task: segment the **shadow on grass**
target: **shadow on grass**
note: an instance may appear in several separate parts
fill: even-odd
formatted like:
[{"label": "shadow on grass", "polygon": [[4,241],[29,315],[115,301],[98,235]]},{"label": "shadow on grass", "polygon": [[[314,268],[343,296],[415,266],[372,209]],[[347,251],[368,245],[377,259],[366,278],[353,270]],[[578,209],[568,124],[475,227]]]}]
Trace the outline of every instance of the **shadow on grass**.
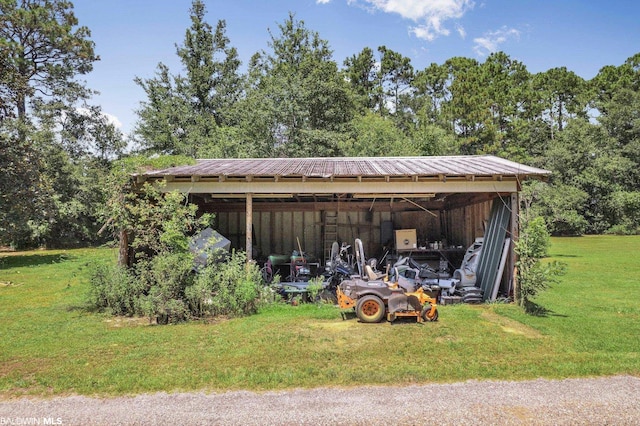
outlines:
[{"label": "shadow on grass", "polygon": [[60,263],[71,259],[71,256],[65,253],[58,254],[39,254],[21,255],[0,257],[0,269],[8,269],[16,267],[26,267]]},{"label": "shadow on grass", "polygon": [[530,315],[540,317],[547,317],[551,316],[567,318],[569,316],[562,314],[558,314],[553,311],[546,308],[540,305],[530,301],[526,301],[524,307],[525,312]]}]

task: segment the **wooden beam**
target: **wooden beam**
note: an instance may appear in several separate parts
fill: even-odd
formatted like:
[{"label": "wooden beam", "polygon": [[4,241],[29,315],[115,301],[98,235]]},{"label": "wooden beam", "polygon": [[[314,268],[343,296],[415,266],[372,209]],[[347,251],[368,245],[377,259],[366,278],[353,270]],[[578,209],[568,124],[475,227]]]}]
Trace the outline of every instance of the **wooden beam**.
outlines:
[{"label": "wooden beam", "polygon": [[474,193],[460,193],[454,194],[448,196],[446,200],[446,210],[460,208],[471,205],[482,203],[491,200],[495,198],[499,195],[509,195],[506,193],[482,193],[478,194]]},{"label": "wooden beam", "polygon": [[271,194],[288,193],[299,194],[346,193],[350,194],[397,193],[405,194],[418,193],[507,193],[516,192],[518,187],[518,181],[505,179],[500,181],[486,180],[477,180],[473,181],[459,180],[425,182],[401,181],[381,182],[362,180],[361,182],[353,181],[315,182],[310,181],[304,182],[300,180],[294,181],[266,182],[227,181],[221,182],[204,181],[196,182],[183,182],[179,181],[169,182],[159,190],[165,192],[178,191],[184,193],[251,194]]},{"label": "wooden beam", "polygon": [[[390,204],[387,200],[378,200],[374,202],[367,201],[337,202],[315,202],[311,201],[307,202],[266,202],[257,200],[253,196],[253,212],[260,212],[319,211],[325,210],[350,212],[365,211],[373,211],[386,212],[391,211]],[[219,201],[215,203],[197,203],[203,212],[243,212],[245,209],[245,203],[231,201],[227,202]],[[417,211],[426,209],[431,210],[442,210],[444,207],[444,203],[438,202],[398,202],[397,199],[393,206],[395,211]]]},{"label": "wooden beam", "polygon": [[247,262],[252,262],[252,249],[253,243],[252,239],[253,223],[253,201],[251,193],[247,193],[246,196],[246,250]]}]

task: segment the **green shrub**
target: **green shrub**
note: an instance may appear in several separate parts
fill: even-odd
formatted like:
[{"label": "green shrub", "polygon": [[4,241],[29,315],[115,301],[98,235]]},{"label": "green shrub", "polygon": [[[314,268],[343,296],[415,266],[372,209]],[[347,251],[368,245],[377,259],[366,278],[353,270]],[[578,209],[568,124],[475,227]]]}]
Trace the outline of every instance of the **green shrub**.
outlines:
[{"label": "green shrub", "polygon": [[235,252],[224,262],[211,264],[202,269],[197,275],[194,284],[185,290],[185,298],[190,310],[200,316],[207,315],[224,315],[235,316],[251,314],[256,312],[260,300],[261,290],[261,276],[258,268],[255,264],[247,265],[245,252]]},{"label": "green shrub", "polygon": [[309,299],[312,302],[320,301],[320,294],[324,287],[323,283],[324,283],[323,277],[315,277],[310,280],[307,288]]},{"label": "green shrub", "polygon": [[140,297],[140,304],[142,313],[151,319],[156,318],[158,323],[175,323],[188,319],[190,314],[184,301],[185,291],[194,281],[193,256],[189,253],[162,253],[149,260],[141,261],[136,265],[137,279],[142,287],[146,289],[145,294]]},{"label": "green shrub", "polygon": [[107,310],[114,315],[133,315],[139,313],[138,300],[144,289],[143,284],[138,280],[125,268],[115,265],[106,265],[98,264],[92,269],[90,277],[90,289],[88,297],[88,303],[92,308],[100,310]]},{"label": "green shrub", "polygon": [[167,296],[159,286],[153,286],[147,295],[140,297],[140,304],[142,313],[148,317],[151,322],[154,318],[158,324],[178,323],[186,320],[190,318],[190,314],[184,302],[179,299],[168,298]]},{"label": "green shrub", "polygon": [[615,224],[608,229],[605,233],[619,235],[637,235],[640,230],[640,191],[635,191],[631,192],[627,191],[617,191],[611,194],[607,202],[608,207],[613,213]]},{"label": "green shrub", "polygon": [[636,235],[640,234],[640,228],[634,225],[624,224],[618,224],[620,225],[615,225],[608,229],[605,233],[612,235]]},{"label": "green shrub", "polygon": [[176,192],[164,193],[158,186],[146,183],[132,191],[130,178],[125,180],[124,175],[114,174],[115,188],[107,208],[112,219],[111,224],[115,231],[124,230],[135,253],[130,270],[118,269],[113,271],[103,268],[96,268],[91,281],[90,304],[99,309],[109,308],[115,315],[145,315],[161,324],[174,323],[208,315],[226,315],[235,316],[254,313],[261,299],[261,280],[257,265],[246,266],[246,254],[238,252],[226,258],[211,253],[209,266],[196,271],[193,254],[189,250],[190,236],[212,224],[213,215],[197,216],[197,206],[187,202],[186,195]]},{"label": "green shrub", "polygon": [[540,292],[547,288],[550,284],[558,282],[558,277],[565,273],[566,265],[558,261],[543,263],[539,260],[547,254],[550,238],[544,220],[539,216],[529,221],[521,220],[520,238],[516,241],[515,249],[519,257],[517,264],[518,277],[518,288],[515,296],[518,304],[531,313],[536,305],[531,300]]},{"label": "green shrub", "polygon": [[550,235],[547,230],[546,221],[541,217],[539,216],[523,223],[518,244],[517,247],[518,253],[521,257],[534,258],[542,258],[547,256],[550,243]]}]

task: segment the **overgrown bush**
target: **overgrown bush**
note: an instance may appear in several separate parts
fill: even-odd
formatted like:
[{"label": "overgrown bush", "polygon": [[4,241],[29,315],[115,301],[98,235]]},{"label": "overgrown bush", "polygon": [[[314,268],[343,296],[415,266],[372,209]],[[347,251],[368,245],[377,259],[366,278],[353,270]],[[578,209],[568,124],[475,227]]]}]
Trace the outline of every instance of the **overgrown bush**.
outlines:
[{"label": "overgrown bush", "polygon": [[546,222],[542,217],[538,216],[530,220],[524,220],[522,224],[519,242],[517,245],[518,254],[522,257],[539,259],[547,256],[550,243],[550,235],[547,229]]},{"label": "overgrown bush", "polygon": [[115,265],[107,265],[99,264],[94,266],[90,276],[90,289],[88,297],[88,302],[90,306],[96,309],[105,310],[115,315],[134,315],[140,313],[139,304],[139,297],[144,293],[144,286],[141,281],[137,280],[126,268]]},{"label": "overgrown bush", "polygon": [[320,295],[324,287],[324,281],[322,276],[318,276],[320,277],[315,277],[309,280],[307,288],[309,300],[312,302],[321,301]]},{"label": "overgrown bush", "polygon": [[247,265],[245,252],[233,252],[226,260],[208,265],[197,272],[194,268],[193,257],[190,253],[164,253],[138,263],[133,270],[117,266],[96,265],[91,276],[89,302],[93,308],[107,311],[115,315],[144,315],[160,324],[175,323],[191,319],[212,316],[241,316],[255,313],[260,303],[269,298],[263,297],[259,269],[255,264]]},{"label": "overgrown bush", "polygon": [[197,274],[194,284],[185,290],[185,298],[191,311],[199,316],[210,315],[227,315],[232,316],[252,314],[256,312],[260,298],[261,284],[261,275],[258,267],[253,264],[247,265],[245,252],[233,252],[225,262],[208,265]]},{"label": "overgrown bush", "polygon": [[161,324],[178,322],[210,315],[238,316],[256,312],[260,296],[261,278],[257,265],[247,266],[246,255],[242,252],[235,252],[225,258],[210,252],[209,266],[196,270],[195,255],[189,249],[190,236],[209,226],[213,218],[209,215],[197,216],[197,206],[188,203],[185,195],[177,192],[162,193],[158,187],[147,183],[138,188],[132,188],[121,179],[115,179],[119,183],[118,190],[112,196],[108,207],[114,232],[118,229],[124,230],[135,253],[131,268],[96,266],[91,276],[90,305],[96,309],[107,310],[116,315],[145,315]]},{"label": "overgrown bush", "polygon": [[539,308],[532,300],[538,293],[548,288],[550,284],[557,283],[559,276],[565,273],[566,265],[560,262],[540,262],[547,254],[550,238],[543,218],[537,217],[527,221],[521,221],[520,237],[514,246],[519,257],[517,264],[518,278],[518,285],[516,297],[516,302],[531,314]]},{"label": "overgrown bush", "polygon": [[607,234],[622,235],[638,235],[640,232],[640,192],[617,191],[610,196],[607,204],[612,212],[614,212],[615,220],[616,224],[610,227],[606,232]]},{"label": "overgrown bush", "polygon": [[159,323],[174,323],[186,320],[191,316],[184,301],[186,288],[192,285],[194,280],[193,257],[189,252],[180,253],[165,253],[157,255],[151,259],[139,262],[136,266],[136,278],[146,290],[140,299],[141,312],[151,319],[156,318]]}]

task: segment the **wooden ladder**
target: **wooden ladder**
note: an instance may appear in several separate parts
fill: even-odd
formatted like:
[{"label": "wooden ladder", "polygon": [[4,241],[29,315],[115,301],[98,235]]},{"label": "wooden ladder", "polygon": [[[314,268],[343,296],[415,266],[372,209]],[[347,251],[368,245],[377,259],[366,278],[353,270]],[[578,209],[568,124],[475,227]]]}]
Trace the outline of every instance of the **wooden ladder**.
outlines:
[{"label": "wooden ladder", "polygon": [[337,212],[324,211],[324,231],[323,248],[325,259],[325,264],[329,259],[330,261],[332,244],[338,241],[338,216]]}]

